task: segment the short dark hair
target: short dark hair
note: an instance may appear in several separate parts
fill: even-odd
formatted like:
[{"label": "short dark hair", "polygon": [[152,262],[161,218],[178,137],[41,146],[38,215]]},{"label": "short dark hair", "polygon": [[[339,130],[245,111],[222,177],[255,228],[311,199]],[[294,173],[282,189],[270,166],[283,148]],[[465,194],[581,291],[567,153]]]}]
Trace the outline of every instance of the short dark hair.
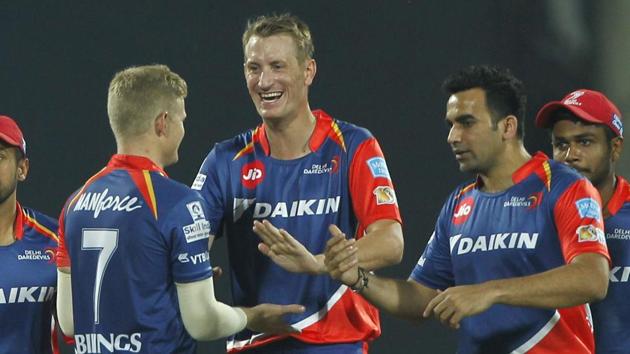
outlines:
[{"label": "short dark hair", "polygon": [[513,115],[518,119],[517,136],[522,140],[524,136],[524,125],[526,110],[526,97],[523,83],[511,73],[509,69],[496,67],[485,65],[474,65],[463,69],[447,77],[442,86],[443,90],[450,95],[473,88],[481,88],[485,91],[487,105],[492,117],[495,128],[499,121],[509,115]]},{"label": "short dark hair", "polygon": [[549,118],[549,127],[551,127],[550,131],[552,130],[554,125],[558,122],[562,120],[566,120],[575,123],[579,123],[586,126],[599,126],[604,129],[607,140],[610,146],[613,139],[617,137],[617,134],[608,126],[604,124],[596,123],[587,121],[579,117],[575,114],[569,110],[565,108],[560,108],[550,113]]}]

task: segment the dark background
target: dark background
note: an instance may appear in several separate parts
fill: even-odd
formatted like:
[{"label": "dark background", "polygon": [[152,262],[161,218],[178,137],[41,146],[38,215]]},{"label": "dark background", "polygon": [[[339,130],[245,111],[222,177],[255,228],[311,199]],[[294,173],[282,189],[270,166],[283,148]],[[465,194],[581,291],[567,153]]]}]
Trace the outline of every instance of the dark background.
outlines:
[{"label": "dark background", "polygon": [[[215,142],[226,139],[260,123],[246,90],[242,69],[241,35],[247,19],[263,13],[290,11],[309,23],[314,37],[318,72],[310,93],[311,108],[323,108],[333,116],[369,128],[380,141],[393,176],[403,217],[406,246],[403,263],[381,273],[406,279],[424,247],[443,201],[454,186],[470,176],[461,175],[446,142],[447,129],[443,121],[446,98],[439,87],[446,75],[466,65],[487,63],[509,67],[525,82],[529,96],[525,141],[530,151],[550,149],[545,132],[535,130],[532,122],[535,111],[546,101],[561,98],[568,91],[593,84],[599,30],[597,2],[572,1],[572,11],[583,36],[577,41],[558,28],[558,20],[548,1],[502,0],[468,1],[249,1],[190,1],[170,2],[144,1],[58,1],[1,3],[0,10],[0,113],[15,117],[25,133],[32,165],[28,181],[18,188],[21,202],[56,217],[67,196],[106,163],[116,146],[106,116],[107,86],[114,73],[128,66],[155,63],[166,64],[188,81],[186,136],[180,149],[180,163],[167,169],[172,178],[191,184],[204,157]],[[372,353],[447,353],[455,351],[455,333],[430,320],[417,326],[383,313],[382,337],[372,344]],[[210,255],[214,265],[226,265],[225,240],[217,241]],[[227,277],[216,280],[219,300],[230,300]],[[222,352],[224,345],[222,341],[201,344],[199,353]]]}]

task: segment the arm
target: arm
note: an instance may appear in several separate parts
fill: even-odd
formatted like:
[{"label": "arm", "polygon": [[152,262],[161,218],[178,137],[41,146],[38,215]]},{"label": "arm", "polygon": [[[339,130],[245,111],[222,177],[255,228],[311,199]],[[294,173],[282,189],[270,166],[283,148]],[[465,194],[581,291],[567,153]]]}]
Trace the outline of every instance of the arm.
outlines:
[{"label": "arm", "polygon": [[240,331],[246,327],[259,332],[284,333],[296,332],[293,328],[285,323],[283,316],[287,314],[304,312],[304,307],[297,305],[276,305],[264,304],[249,308],[240,308],[232,307],[220,302],[215,299],[212,278],[189,283],[176,283],[180,310],[185,327],[192,337],[198,340],[210,340],[228,336]]},{"label": "arm", "polygon": [[64,335],[70,337],[74,335],[73,314],[71,278],[70,267],[63,267],[58,269],[57,274],[57,295],[56,300],[57,314],[59,322],[59,325]]},{"label": "arm", "polygon": [[575,257],[569,264],[541,273],[523,277],[495,280],[479,284],[452,287],[438,294],[429,304],[424,311],[424,316],[428,317],[433,313],[440,321],[454,328],[458,328],[462,318],[474,315],[484,311],[494,304],[548,308],[552,309],[575,306],[589,302],[603,299],[606,295],[608,283],[608,261],[603,255],[594,253],[586,253]]},{"label": "arm", "polygon": [[[431,299],[437,295],[437,291],[420,284],[410,279],[406,281],[402,280],[379,277],[370,273],[365,273],[367,284],[360,292],[367,300],[384,311],[399,317],[418,321],[422,319],[422,312]],[[326,246],[326,266],[331,276],[336,279],[351,287],[358,284],[361,280],[358,273],[359,263],[359,252],[356,246],[360,241],[348,240],[336,226],[331,226],[329,230],[332,236]]]}]

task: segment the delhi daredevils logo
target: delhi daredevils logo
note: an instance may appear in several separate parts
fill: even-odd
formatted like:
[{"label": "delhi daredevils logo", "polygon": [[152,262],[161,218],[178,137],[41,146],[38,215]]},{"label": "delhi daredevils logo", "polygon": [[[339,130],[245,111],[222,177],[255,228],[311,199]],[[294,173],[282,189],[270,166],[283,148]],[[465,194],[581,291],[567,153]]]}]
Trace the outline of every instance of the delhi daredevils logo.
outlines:
[{"label": "delhi daredevils logo", "polygon": [[251,162],[244,165],[241,170],[241,180],[244,187],[248,189],[253,189],[262,182],[265,176],[265,169],[264,164],[260,161],[256,160],[256,161]]},{"label": "delhi daredevils logo", "polygon": [[473,198],[470,197],[463,200],[459,203],[455,209],[455,212],[453,216],[453,223],[457,225],[463,224],[468,218],[472,211],[474,202]]}]

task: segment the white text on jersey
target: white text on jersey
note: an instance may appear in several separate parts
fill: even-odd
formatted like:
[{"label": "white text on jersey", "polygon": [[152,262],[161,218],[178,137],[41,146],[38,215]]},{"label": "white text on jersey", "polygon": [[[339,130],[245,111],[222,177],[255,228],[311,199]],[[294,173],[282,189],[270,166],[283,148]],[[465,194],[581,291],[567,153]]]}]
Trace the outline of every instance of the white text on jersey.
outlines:
[{"label": "white text on jersey", "polygon": [[611,282],[628,282],[630,277],[630,266],[623,266],[625,267],[618,266],[614,266],[611,270],[609,274],[610,283]]},{"label": "white text on jersey", "polygon": [[14,287],[7,289],[0,288],[0,304],[6,304],[30,302],[30,303],[43,302],[51,300],[55,293],[55,287],[36,287]]},{"label": "white text on jersey", "polygon": [[479,236],[475,238],[467,237],[462,237],[462,233],[450,237],[449,240],[451,254],[455,253],[458,255],[477,252],[483,252],[504,249],[535,249],[539,233],[523,233],[513,232],[511,233],[499,233],[488,236]]},{"label": "white text on jersey", "polygon": [[136,353],[140,352],[142,346],[141,337],[141,333],[123,334],[116,335],[112,333],[106,335],[99,333],[88,333],[86,334],[77,334],[74,336],[75,342],[75,353],[112,353],[122,351],[127,351],[132,353]]},{"label": "white text on jersey", "polygon": [[73,209],[73,211],[93,211],[94,213],[93,217],[96,218],[99,216],[100,212],[108,210],[130,212],[139,208],[142,206],[137,204],[139,198],[135,197],[130,198],[129,196],[107,196],[109,190],[106,188],[103,192],[97,193],[85,193],[80,196]]},{"label": "white text on jersey", "polygon": [[254,209],[254,218],[281,217],[285,218],[308,215],[321,215],[334,213],[338,212],[340,200],[339,196],[332,198],[319,199],[299,200],[288,202],[279,202],[274,205],[268,203],[256,202]]}]

